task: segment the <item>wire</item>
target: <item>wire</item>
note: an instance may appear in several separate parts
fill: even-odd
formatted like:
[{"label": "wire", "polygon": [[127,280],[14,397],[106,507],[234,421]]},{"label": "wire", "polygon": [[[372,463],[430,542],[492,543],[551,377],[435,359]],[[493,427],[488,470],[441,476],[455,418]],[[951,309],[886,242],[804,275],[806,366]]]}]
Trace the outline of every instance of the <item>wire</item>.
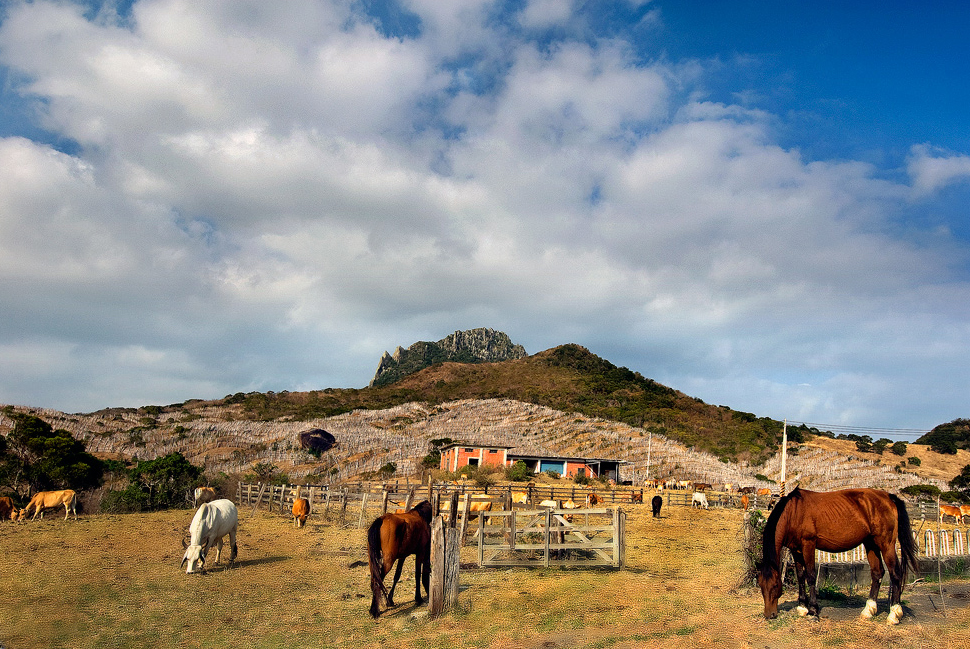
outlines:
[{"label": "wire", "polygon": [[899,436],[901,437],[905,436],[920,437],[931,431],[924,429],[902,428],[887,428],[843,425],[837,424],[825,424],[794,421],[789,419],[788,424],[799,425],[803,425],[810,428],[836,433],[852,433],[856,434],[865,433],[870,433]]}]

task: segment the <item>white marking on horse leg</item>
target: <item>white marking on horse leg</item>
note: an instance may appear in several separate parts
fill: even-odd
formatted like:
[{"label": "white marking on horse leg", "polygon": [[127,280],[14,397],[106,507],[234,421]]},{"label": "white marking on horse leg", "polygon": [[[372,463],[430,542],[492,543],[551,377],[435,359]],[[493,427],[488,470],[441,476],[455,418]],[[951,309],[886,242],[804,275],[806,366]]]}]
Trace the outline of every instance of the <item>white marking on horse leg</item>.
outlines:
[{"label": "white marking on horse leg", "polygon": [[868,599],[865,607],[860,615],[861,618],[869,619],[875,615],[877,611],[877,605],[875,600]]},{"label": "white marking on horse leg", "polygon": [[798,605],[796,608],[796,611],[799,616],[804,617],[808,615],[808,608],[802,605]]},{"label": "white marking on horse leg", "polygon": [[900,620],[903,615],[903,610],[900,604],[896,604],[891,606],[889,615],[887,619],[887,625],[893,625],[898,624]]}]

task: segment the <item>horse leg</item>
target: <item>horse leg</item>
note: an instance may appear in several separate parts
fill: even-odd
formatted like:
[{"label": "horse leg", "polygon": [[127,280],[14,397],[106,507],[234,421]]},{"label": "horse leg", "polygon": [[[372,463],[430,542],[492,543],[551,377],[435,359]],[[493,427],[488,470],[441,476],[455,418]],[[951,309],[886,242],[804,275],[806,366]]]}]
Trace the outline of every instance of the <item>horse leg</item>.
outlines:
[{"label": "horse leg", "polygon": [[866,552],[867,559],[871,570],[871,586],[869,596],[865,607],[859,616],[868,619],[874,616],[877,611],[877,601],[880,584],[884,571],[879,549],[873,539],[867,539],[863,542]]},{"label": "horse leg", "polygon": [[419,553],[415,553],[415,604],[419,605],[423,604],[423,599],[421,595],[421,588],[423,572],[423,565],[422,558]]},{"label": "horse leg", "polygon": [[903,585],[903,575],[905,567],[901,558],[897,557],[895,549],[895,541],[883,543],[881,549],[883,559],[890,577],[889,596],[889,607],[890,611],[887,620],[888,625],[898,624],[904,613],[900,602]]},{"label": "horse leg", "polygon": [[[395,605],[393,599],[394,591],[402,573],[403,564],[405,557],[401,557],[397,559],[397,565],[392,585],[387,597],[387,604],[389,607]],[[390,570],[391,566],[387,566],[383,573],[387,574]]]},{"label": "horse leg", "polygon": [[808,593],[808,607],[807,615],[820,616],[820,608],[817,601],[816,568],[816,547],[814,542],[803,542],[803,547],[801,560],[803,564],[804,579],[806,580]]},{"label": "horse leg", "polygon": [[795,567],[798,585],[798,604],[796,608],[798,615],[803,617],[808,615],[810,611],[810,604],[808,596],[806,592],[806,571],[804,558],[799,551],[792,551],[791,554],[793,558]]}]

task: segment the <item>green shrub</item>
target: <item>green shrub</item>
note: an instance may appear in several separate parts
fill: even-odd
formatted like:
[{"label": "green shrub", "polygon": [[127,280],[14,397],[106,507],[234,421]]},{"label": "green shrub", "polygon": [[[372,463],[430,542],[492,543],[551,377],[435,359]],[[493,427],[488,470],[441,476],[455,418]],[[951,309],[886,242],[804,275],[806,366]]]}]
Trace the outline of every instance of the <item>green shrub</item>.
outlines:
[{"label": "green shrub", "polygon": [[894,443],[890,448],[892,453],[898,456],[904,456],[908,449],[908,445],[904,442],[900,441]]},{"label": "green shrub", "polygon": [[920,457],[912,456],[907,459],[908,464],[912,466],[919,466],[921,465],[921,461]]},{"label": "green shrub", "polygon": [[515,462],[512,466],[507,468],[505,472],[507,481],[524,482],[533,478],[534,474],[523,461],[520,460]]}]

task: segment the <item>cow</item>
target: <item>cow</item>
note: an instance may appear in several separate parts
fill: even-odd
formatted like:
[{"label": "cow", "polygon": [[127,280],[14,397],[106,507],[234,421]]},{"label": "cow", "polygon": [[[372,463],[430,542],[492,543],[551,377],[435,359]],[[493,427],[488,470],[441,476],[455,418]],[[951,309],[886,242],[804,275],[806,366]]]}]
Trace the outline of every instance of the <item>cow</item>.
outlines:
[{"label": "cow", "polygon": [[186,574],[195,573],[197,566],[199,572],[204,573],[207,552],[215,545],[217,549],[215,563],[220,563],[224,537],[229,534],[231,551],[229,565],[233,564],[237,556],[236,536],[238,527],[238,515],[236,507],[232,501],[223,499],[200,505],[189,527],[190,539],[187,544],[183,538],[185,550],[181,565],[187,564]]},{"label": "cow", "polygon": [[631,492],[631,504],[642,504],[643,500],[643,496],[642,492]]},{"label": "cow", "polygon": [[660,514],[663,501],[663,497],[659,495],[655,495],[652,499],[651,504],[652,510],[652,514],[654,518],[660,518]]},{"label": "cow", "polygon": [[712,485],[708,483],[694,483],[693,486],[694,490],[702,492],[712,489]]},{"label": "cow", "polygon": [[694,492],[692,495],[691,507],[697,506],[706,509],[709,507],[708,502],[706,496],[703,492]]},{"label": "cow", "polygon": [[55,508],[63,505],[65,508],[65,520],[68,519],[69,514],[73,514],[76,521],[77,515],[76,511],[77,499],[76,492],[69,489],[56,491],[44,491],[36,493],[21,513],[23,517],[30,514],[33,509],[32,521],[40,514],[43,520],[43,513],[46,509]]},{"label": "cow", "polygon": [[772,491],[768,488],[758,488],[756,492],[758,496],[770,496]]},{"label": "cow", "polygon": [[539,507],[543,508],[554,509],[561,508],[558,502],[554,500],[549,499],[545,499],[539,503]]},{"label": "cow", "polygon": [[961,514],[961,518],[966,518],[964,517],[970,516],[970,505],[960,505]]},{"label": "cow", "polygon": [[602,497],[598,496],[595,492],[592,492],[587,495],[586,500],[586,507],[594,507],[599,504],[605,502]]},{"label": "cow", "polygon": [[756,490],[756,488],[752,486],[746,486],[738,489],[738,493],[743,494],[755,494]]},{"label": "cow", "polygon": [[741,499],[741,503],[744,511],[747,511],[749,507],[749,497],[748,493],[743,493]]},{"label": "cow", "polygon": [[201,504],[214,501],[216,497],[215,489],[211,487],[197,487],[194,491],[194,506],[197,508]]},{"label": "cow", "polygon": [[511,499],[513,503],[525,504],[527,502],[528,496],[527,492],[521,491],[511,491]]},{"label": "cow", "polygon": [[941,503],[939,506],[939,514],[941,522],[947,515],[953,517],[956,523],[962,522],[962,508],[959,506],[949,505]]},{"label": "cow", "polygon": [[12,500],[9,496],[0,497],[0,520],[8,520],[6,519],[17,520],[12,517],[13,513],[17,511]]},{"label": "cow", "polygon": [[292,509],[292,513],[294,521],[294,525],[299,528],[304,526],[310,511],[310,504],[307,498],[295,498]]},{"label": "cow", "polygon": [[491,511],[492,507],[492,501],[481,501],[477,502],[469,502],[469,519],[474,519],[483,512]]}]

